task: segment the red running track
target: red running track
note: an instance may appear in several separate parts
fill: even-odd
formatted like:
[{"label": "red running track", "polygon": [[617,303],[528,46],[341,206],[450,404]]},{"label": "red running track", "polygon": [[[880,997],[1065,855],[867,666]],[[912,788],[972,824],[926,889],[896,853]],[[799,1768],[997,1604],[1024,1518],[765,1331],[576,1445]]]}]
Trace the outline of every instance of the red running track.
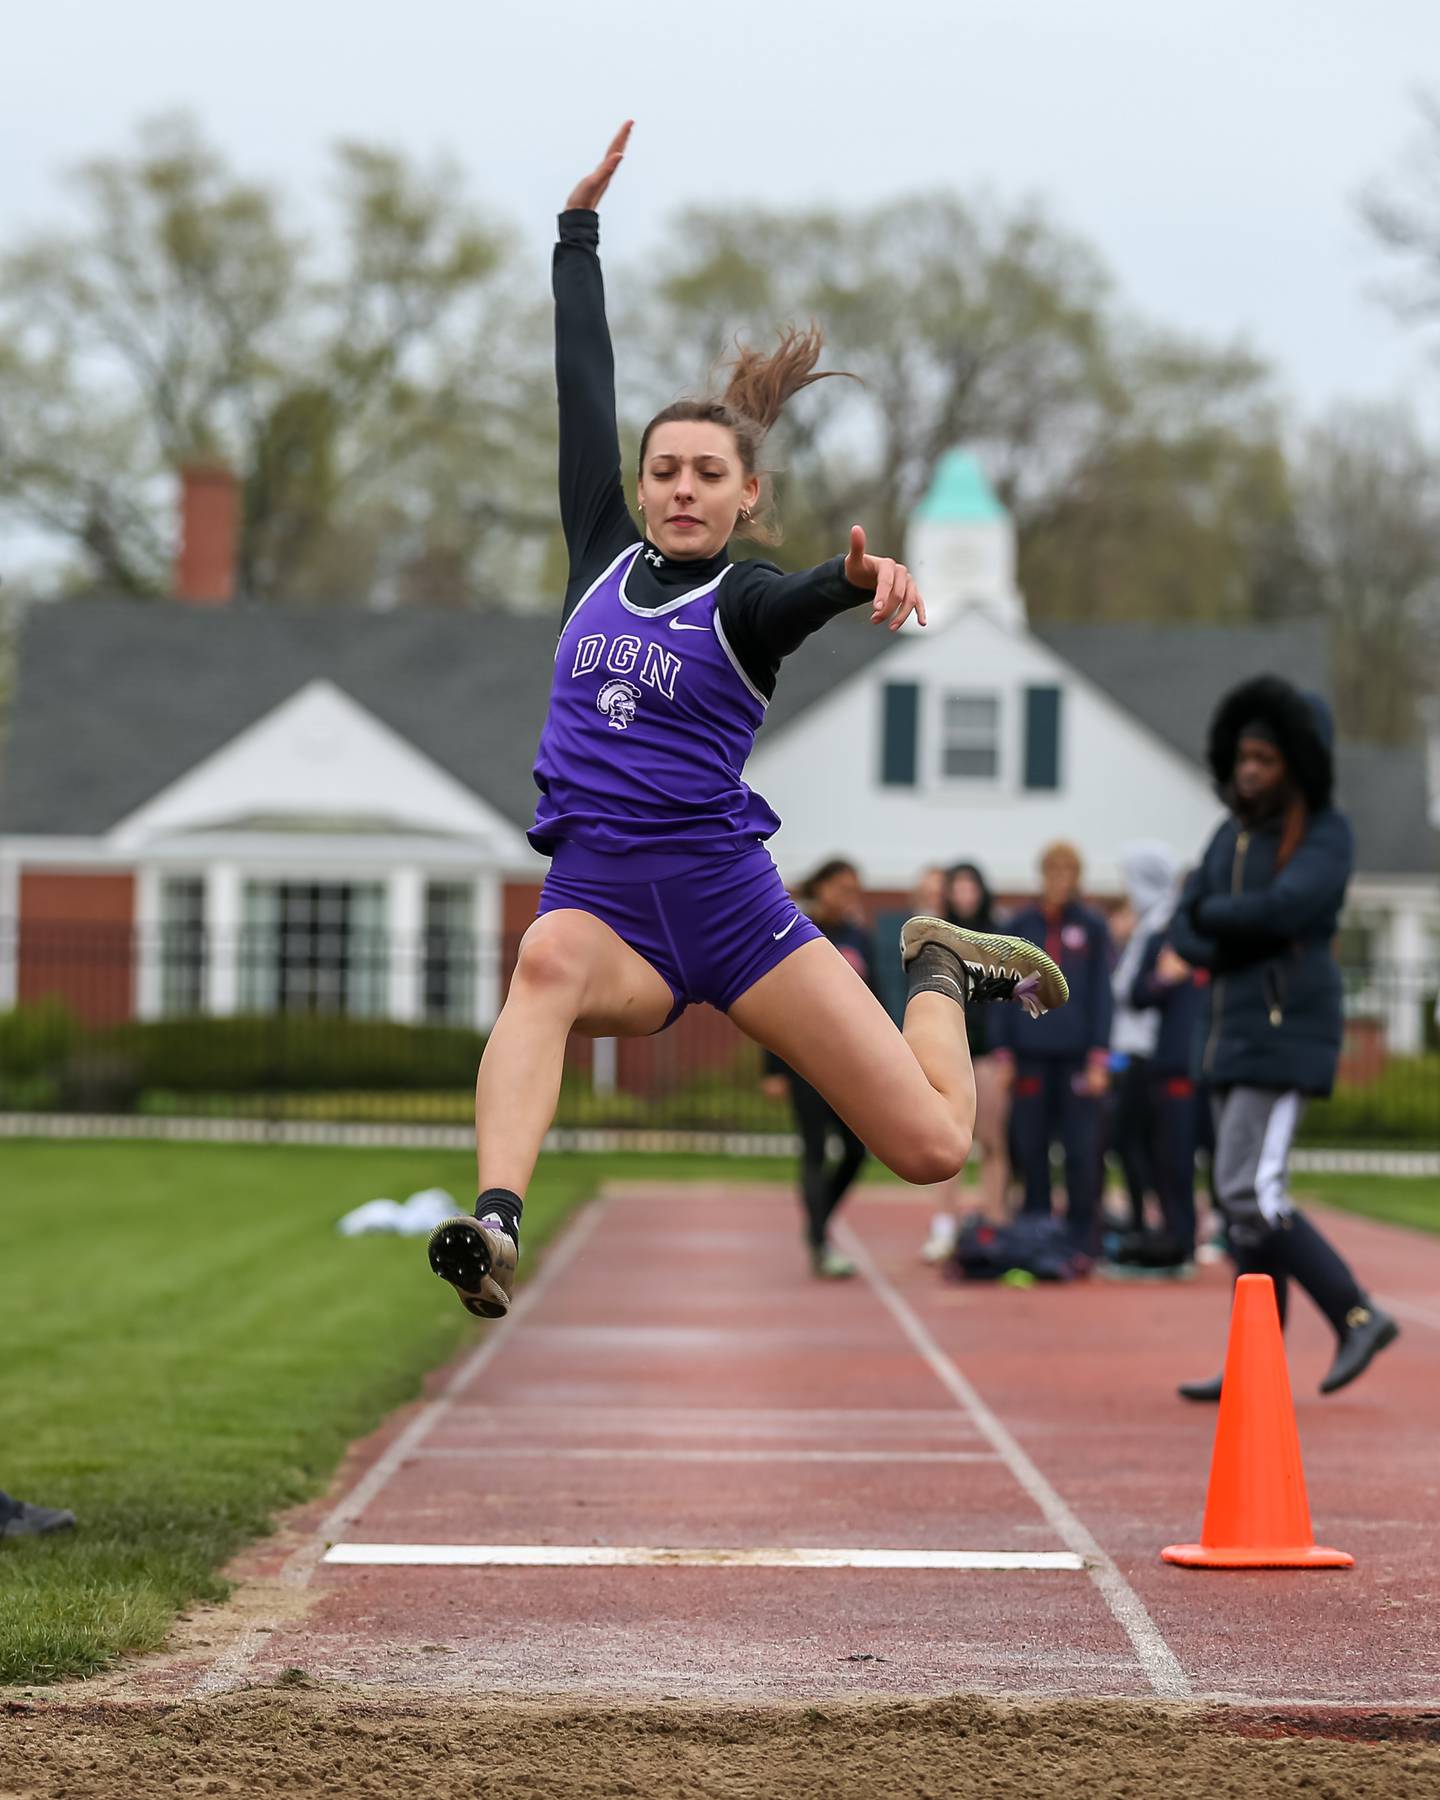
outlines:
[{"label": "red running track", "polygon": [[[1343,1217],[1327,1221],[1370,1283],[1403,1317],[1404,1337],[1359,1384],[1325,1401],[1314,1392],[1330,1351],[1327,1330],[1301,1298],[1291,1325],[1291,1367],[1317,1537],[1356,1554],[1353,1572],[1214,1574],[1162,1565],[1160,1546],[1198,1535],[1215,1415],[1174,1398],[1176,1380],[1212,1371],[1223,1351],[1229,1279],[1216,1267],[1188,1286],[1091,1283],[1027,1291],[947,1285],[916,1259],[929,1205],[911,1190],[864,1189],[845,1214],[863,1276],[849,1285],[813,1282],[800,1251],[796,1203],[785,1189],[637,1186],[606,1196],[552,1250],[515,1314],[442,1378],[434,1395],[360,1447],[328,1512],[311,1509],[299,1547],[270,1572],[297,1602],[251,1626],[191,1686],[205,1694],[298,1667],[314,1678],[409,1690],[770,1699],[956,1693],[1164,1697],[1379,1706],[1431,1704],[1440,1693],[1440,1438],[1440,1241]],[[338,1565],[320,1558],[331,1544],[1072,1552],[1079,1569],[1003,1570],[661,1566],[445,1568]]]}]

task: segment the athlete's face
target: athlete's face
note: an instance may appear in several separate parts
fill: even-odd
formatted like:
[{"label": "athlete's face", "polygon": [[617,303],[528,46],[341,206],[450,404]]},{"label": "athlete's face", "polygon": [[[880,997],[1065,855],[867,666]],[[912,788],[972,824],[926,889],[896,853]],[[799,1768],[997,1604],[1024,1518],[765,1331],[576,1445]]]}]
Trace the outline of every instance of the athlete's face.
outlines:
[{"label": "athlete's face", "polygon": [[759,478],[745,474],[733,432],[710,421],[669,421],[652,429],[637,489],[649,538],[666,556],[681,560],[706,558],[718,553],[733,533],[742,508],[753,507],[759,495]]}]

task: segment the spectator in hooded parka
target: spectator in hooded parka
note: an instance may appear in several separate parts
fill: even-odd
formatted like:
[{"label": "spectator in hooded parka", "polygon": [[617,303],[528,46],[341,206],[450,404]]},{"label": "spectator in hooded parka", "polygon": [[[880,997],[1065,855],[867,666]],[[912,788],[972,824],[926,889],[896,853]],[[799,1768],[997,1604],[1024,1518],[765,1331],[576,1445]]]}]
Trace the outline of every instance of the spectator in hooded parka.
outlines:
[{"label": "spectator in hooded parka", "polygon": [[[1332,948],[1353,863],[1352,828],[1333,802],[1332,720],[1325,703],[1273,675],[1243,683],[1223,700],[1210,727],[1209,759],[1218,790],[1230,810],[1185,884],[1167,939],[1180,959],[1210,972],[1209,1009],[1199,1073],[1211,1088],[1215,1125],[1213,1188],[1237,1271],[1270,1275],[1283,1322],[1291,1278],[1308,1292],[1336,1332],[1336,1352],[1320,1392],[1331,1393],[1354,1380],[1398,1333],[1397,1324],[1367,1296],[1344,1258],[1292,1201],[1288,1181],[1289,1152],[1306,1098],[1327,1095],[1333,1087],[1342,1039],[1342,983]],[[1219,1398],[1221,1378],[1183,1384],[1181,1394],[1196,1401]]]}]

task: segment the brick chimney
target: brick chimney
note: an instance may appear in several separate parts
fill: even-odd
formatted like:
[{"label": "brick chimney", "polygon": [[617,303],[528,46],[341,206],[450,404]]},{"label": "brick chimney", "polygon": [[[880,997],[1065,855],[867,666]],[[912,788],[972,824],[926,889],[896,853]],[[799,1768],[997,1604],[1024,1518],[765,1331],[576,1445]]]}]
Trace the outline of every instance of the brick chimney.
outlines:
[{"label": "brick chimney", "polygon": [[174,595],[180,601],[200,605],[222,605],[233,599],[236,587],[236,562],[240,513],[240,486],[235,474],[219,463],[192,463],[180,467],[180,541],[174,569]]}]

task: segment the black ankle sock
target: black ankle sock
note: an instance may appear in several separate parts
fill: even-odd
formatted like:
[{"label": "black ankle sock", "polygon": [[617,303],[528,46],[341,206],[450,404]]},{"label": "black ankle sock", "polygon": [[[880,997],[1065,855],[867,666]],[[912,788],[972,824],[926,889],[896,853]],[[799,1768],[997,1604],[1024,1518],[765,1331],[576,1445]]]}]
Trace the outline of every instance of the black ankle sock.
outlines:
[{"label": "black ankle sock", "polygon": [[937,943],[924,944],[907,965],[907,1002],[921,992],[937,992],[945,995],[964,1007],[969,991],[969,982],[965,966],[957,954],[945,946]]},{"label": "black ankle sock", "polygon": [[1283,1229],[1283,1257],[1286,1270],[1308,1293],[1340,1336],[1350,1327],[1348,1315],[1356,1308],[1367,1306],[1366,1298],[1349,1266],[1337,1251],[1303,1214],[1294,1212]]},{"label": "black ankle sock", "polygon": [[500,1219],[504,1229],[519,1249],[519,1224],[523,1209],[523,1200],[519,1195],[509,1190],[493,1188],[484,1191],[477,1199],[474,1216],[479,1220],[491,1215]]}]

